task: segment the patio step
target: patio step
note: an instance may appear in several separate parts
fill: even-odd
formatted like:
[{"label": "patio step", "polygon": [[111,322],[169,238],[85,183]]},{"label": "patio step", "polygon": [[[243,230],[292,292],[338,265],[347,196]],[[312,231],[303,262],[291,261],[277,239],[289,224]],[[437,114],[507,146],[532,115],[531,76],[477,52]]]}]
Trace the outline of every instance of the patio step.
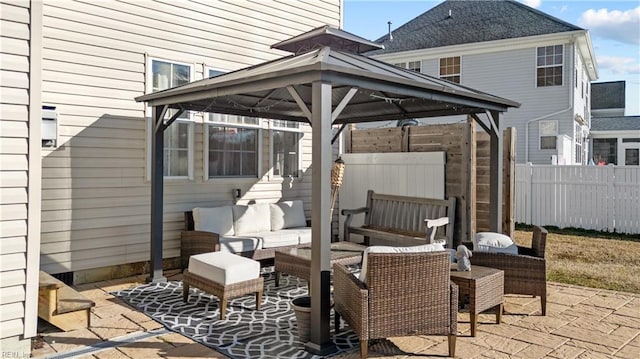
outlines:
[{"label": "patio step", "polygon": [[95,306],[95,303],[54,277],[45,272],[40,271],[39,280],[39,293],[38,316],[48,322],[65,331],[77,329],[86,328],[90,326],[90,309]]}]

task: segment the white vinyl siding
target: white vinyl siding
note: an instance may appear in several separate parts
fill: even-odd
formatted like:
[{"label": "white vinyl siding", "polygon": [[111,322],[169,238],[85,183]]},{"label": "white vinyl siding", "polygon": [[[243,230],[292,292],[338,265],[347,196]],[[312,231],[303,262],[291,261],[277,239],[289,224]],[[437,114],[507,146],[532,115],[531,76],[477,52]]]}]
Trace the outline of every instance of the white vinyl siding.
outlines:
[{"label": "white vinyl siding", "polygon": [[[195,80],[203,78],[206,67],[234,70],[284,56],[284,52],[268,48],[273,44],[324,24],[340,25],[342,1],[336,0],[309,2],[256,2],[243,0],[226,2],[129,0],[119,1],[68,1],[44,0],[43,103],[57,107],[59,126],[59,148],[45,152],[43,159],[42,269],[51,273],[83,270],[149,260],[150,183],[146,180],[147,147],[145,105],[134,101],[134,97],[145,94],[145,59],[149,57],[173,60],[193,65]],[[197,113],[193,115],[193,181],[166,181],[164,195],[164,258],[179,257],[180,232],[183,228],[183,212],[197,206],[232,204],[231,188],[242,188],[242,201],[275,201],[280,198],[302,198],[310,209],[310,179],[284,186],[282,179],[271,178],[266,170],[270,168],[268,131],[260,131],[261,170],[255,179],[205,180],[205,118]],[[311,156],[303,156],[303,168],[310,166]],[[311,148],[310,139],[303,147]]]},{"label": "white vinyl siding", "polygon": [[39,244],[40,174],[39,142],[40,128],[40,98],[38,90],[31,95],[33,82],[40,80],[40,63],[37,59],[30,63],[28,58],[37,56],[39,52],[40,31],[36,29],[32,31],[31,26],[40,26],[40,4],[33,5],[28,1],[0,1],[0,109],[0,346],[5,353],[29,356],[30,338],[36,334],[37,310],[37,288]]}]

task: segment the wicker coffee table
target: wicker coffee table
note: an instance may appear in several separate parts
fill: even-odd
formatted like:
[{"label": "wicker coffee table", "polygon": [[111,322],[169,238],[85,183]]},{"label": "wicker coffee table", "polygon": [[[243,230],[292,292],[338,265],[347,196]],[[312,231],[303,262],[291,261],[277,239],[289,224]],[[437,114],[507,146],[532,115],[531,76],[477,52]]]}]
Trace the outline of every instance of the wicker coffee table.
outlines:
[{"label": "wicker coffee table", "polygon": [[478,320],[478,314],[488,309],[496,307],[496,322],[501,324],[501,316],[503,308],[504,282],[504,273],[502,270],[474,265],[471,266],[471,271],[458,271],[452,264],[452,269],[450,273],[451,280],[458,285],[460,295],[466,294],[469,296],[470,310],[471,337],[475,337]]},{"label": "wicker coffee table", "polygon": [[[280,273],[286,273],[297,277],[309,281],[311,268],[311,248],[289,248],[285,249],[280,249],[275,251],[274,259],[275,285],[279,286]],[[337,242],[331,244],[330,255],[330,264],[338,263],[347,265],[360,263],[362,258],[362,254],[366,246],[361,245],[349,242]]]}]

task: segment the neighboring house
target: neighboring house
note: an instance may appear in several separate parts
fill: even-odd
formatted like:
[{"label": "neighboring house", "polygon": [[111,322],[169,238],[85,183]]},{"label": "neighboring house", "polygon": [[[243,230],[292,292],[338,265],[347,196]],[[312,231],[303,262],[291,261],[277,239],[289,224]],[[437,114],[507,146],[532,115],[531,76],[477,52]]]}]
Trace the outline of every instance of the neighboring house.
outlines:
[{"label": "neighboring house", "polygon": [[413,19],[377,41],[385,46],[385,50],[378,50],[367,54],[384,61],[510,99],[522,104],[520,108],[510,110],[503,115],[506,125],[517,129],[517,162],[575,164],[586,164],[588,159],[585,141],[589,133],[590,121],[590,82],[598,78],[594,52],[588,31],[529,7],[516,1],[485,1],[446,1]]},{"label": "neighboring house", "polygon": [[625,81],[616,81],[615,82],[593,83],[591,103],[592,111],[591,137],[592,159],[594,164],[640,165],[640,116],[625,116]]},{"label": "neighboring house", "polygon": [[[0,141],[0,348],[13,357],[29,351],[29,338],[36,334],[38,269],[51,273],[67,282],[80,283],[144,272],[149,259],[150,215],[149,110],[135,101],[133,97],[281,57],[286,54],[269,46],[324,24],[342,27],[343,0],[327,0],[308,2],[193,1],[131,0],[120,1],[26,0],[0,0],[0,76]],[[165,190],[164,257],[171,266],[179,253],[184,211],[197,206],[211,206],[252,201],[276,201],[281,198],[302,198],[309,210],[311,146],[309,126],[255,118],[187,113],[165,135]]]}]

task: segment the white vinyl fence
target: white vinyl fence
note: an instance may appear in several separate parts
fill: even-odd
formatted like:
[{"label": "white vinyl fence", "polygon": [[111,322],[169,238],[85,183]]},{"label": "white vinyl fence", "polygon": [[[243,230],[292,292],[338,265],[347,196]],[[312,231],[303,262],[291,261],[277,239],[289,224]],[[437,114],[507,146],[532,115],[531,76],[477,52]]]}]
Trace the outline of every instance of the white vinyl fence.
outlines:
[{"label": "white vinyl fence", "polygon": [[516,168],[515,209],[515,220],[520,223],[540,225],[551,225],[559,227],[572,227],[622,233],[640,233],[640,167],[634,166],[565,166],[518,164]]}]

